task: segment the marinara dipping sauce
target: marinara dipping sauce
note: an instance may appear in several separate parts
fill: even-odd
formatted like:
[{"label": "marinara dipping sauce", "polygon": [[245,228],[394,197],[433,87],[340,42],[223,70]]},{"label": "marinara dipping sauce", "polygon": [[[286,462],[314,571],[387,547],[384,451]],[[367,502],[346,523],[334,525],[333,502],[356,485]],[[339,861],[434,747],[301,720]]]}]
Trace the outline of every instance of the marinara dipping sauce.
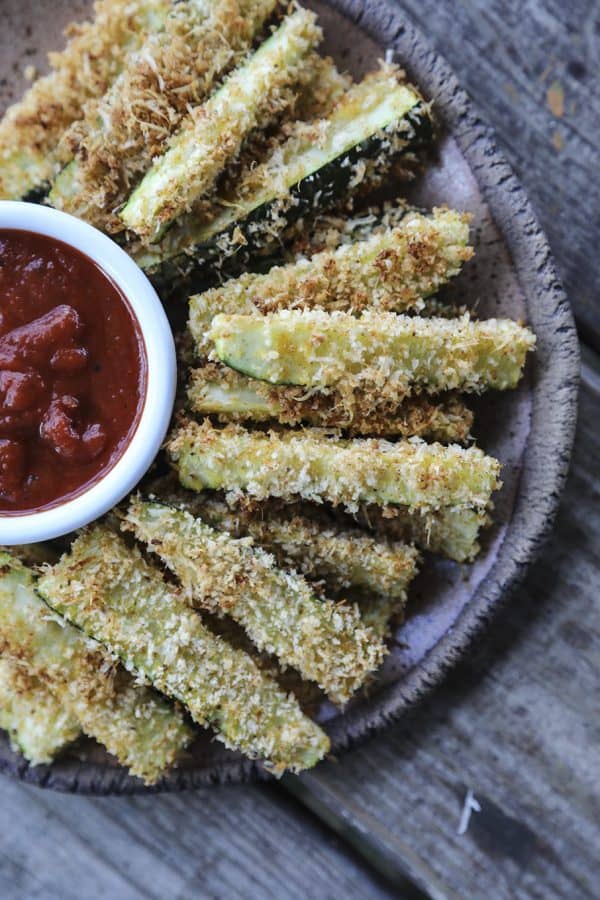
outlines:
[{"label": "marinara dipping sauce", "polygon": [[79,251],[56,239],[25,231],[0,229],[0,515],[37,512],[72,499],[95,483],[117,462],[135,433],[143,408],[146,390],[146,352],[139,326],[124,296],[97,264]]}]

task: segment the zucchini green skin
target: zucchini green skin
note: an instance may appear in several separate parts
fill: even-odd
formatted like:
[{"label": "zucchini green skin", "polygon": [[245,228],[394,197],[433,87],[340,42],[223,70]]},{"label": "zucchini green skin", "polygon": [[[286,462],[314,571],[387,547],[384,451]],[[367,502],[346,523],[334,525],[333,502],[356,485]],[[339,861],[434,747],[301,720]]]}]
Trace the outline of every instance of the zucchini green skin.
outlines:
[{"label": "zucchini green skin", "polygon": [[429,444],[416,440],[393,443],[384,440],[366,439],[342,440],[328,437],[317,429],[268,433],[248,431],[234,424],[218,430],[207,420],[202,423],[188,422],[176,430],[167,448],[182,485],[193,490],[225,489],[233,496],[248,495],[260,500],[271,496],[289,500],[299,497],[319,503],[325,502],[343,506],[353,513],[363,503],[373,503],[380,506],[401,505],[430,510],[451,506],[486,508],[492,494],[500,485],[499,476],[500,464],[476,447],[462,448],[456,445]]},{"label": "zucchini green skin", "polygon": [[251,45],[278,6],[278,0],[181,0],[172,4],[164,23],[149,34],[139,51],[130,55],[122,71],[107,93],[96,103],[86,105],[84,119],[76,122],[62,137],[66,157],[75,156],[55,177],[49,197],[51,204],[111,233],[122,231],[123,225],[116,213],[124,204],[135,186],[151,167],[154,159],[164,153],[170,138],[191,109],[204,101],[216,83]]},{"label": "zucchini green skin", "polygon": [[320,389],[337,385],[371,385],[376,390],[385,386],[388,393],[395,391],[398,396],[409,394],[414,387],[421,387],[432,393],[447,390],[478,392],[488,389],[504,390],[516,387],[521,376],[527,353],[535,347],[535,337],[530,330],[509,319],[470,320],[468,315],[456,320],[411,317],[388,313],[366,312],[359,318],[340,312],[282,310],[265,316],[218,315],[213,320],[207,338],[213,344],[216,357],[237,371],[272,384],[293,384]]},{"label": "zucchini green skin", "polygon": [[366,309],[398,312],[423,306],[423,300],[459,273],[464,262],[470,258],[468,216],[451,210],[437,208],[431,216],[407,212],[398,226],[372,235],[361,241],[342,245],[332,251],[324,251],[283,266],[275,266],[264,274],[246,273],[206,292],[190,297],[189,328],[200,349],[212,320],[216,314],[263,314],[287,308],[337,310],[358,314]]},{"label": "zucchini green skin", "polygon": [[191,371],[187,394],[190,409],[201,415],[215,415],[223,422],[263,422],[274,420],[287,425],[308,424],[312,426],[339,429],[350,436],[407,437],[415,436],[444,443],[463,442],[468,440],[473,421],[473,412],[455,396],[434,400],[422,395],[415,398],[405,398],[398,402],[380,403],[375,395],[356,392],[344,393],[335,390],[308,393],[301,388],[269,385],[242,375],[227,367],[209,364]]},{"label": "zucchini green skin", "polygon": [[87,634],[102,642],[121,658],[126,668],[185,705],[198,725],[213,727],[218,738],[227,746],[263,760],[265,765],[277,774],[287,769],[300,770],[315,765],[329,749],[329,740],[320,728],[303,714],[293,698],[282,693],[275,682],[259,669],[247,654],[236,650],[209,630],[179,591],[166,584],[159,570],[146,563],[137,548],[129,549],[122,539],[110,530],[97,527],[81,535],[74,543],[70,552],[40,580],[40,591],[54,609]]},{"label": "zucchini green skin", "polygon": [[33,765],[48,764],[70,743],[80,735],[81,729],[78,721],[49,690],[45,684],[26,670],[18,661],[3,656],[0,660],[0,728],[8,732],[12,747],[20,752]]},{"label": "zucchini green skin", "polygon": [[301,80],[303,60],[322,38],[322,32],[316,25],[316,15],[306,10],[300,9],[285,19],[280,26],[247,61],[230,75],[219,90],[185,120],[168,149],[156,162],[133,193],[120,214],[125,226],[146,240],[156,241],[177,217],[190,210],[195,201],[211,190],[217,177],[229,161],[236,158],[246,137],[255,128],[269,120],[275,110],[285,103],[285,91]]},{"label": "zucchini green skin", "polygon": [[192,739],[193,733],[182,717],[163,699],[147,688],[135,685],[126,673],[115,668],[113,660],[98,643],[86,638],[81,632],[54,616],[37,592],[39,585],[31,571],[10,555],[2,553],[0,557],[0,653],[17,658],[50,689],[63,706],[80,724],[83,731],[100,742],[136,775],[148,783],[154,783],[175,760],[178,754]]},{"label": "zucchini green skin", "polygon": [[20,101],[8,109],[0,125],[0,199],[16,199],[39,200],[45,195],[58,161],[57,150],[61,136],[73,121],[80,118],[85,102],[102,94],[117,75],[127,54],[140,46],[147,30],[157,26],[168,13],[170,3],[165,0],[103,0],[97,5],[95,19],[83,25],[62,52],[50,55],[53,71],[35,82]]},{"label": "zucchini green skin", "polygon": [[223,261],[239,252],[252,253],[273,245],[285,229],[314,210],[332,207],[364,182],[373,183],[383,176],[400,156],[416,152],[431,140],[432,124],[429,109],[415,89],[398,82],[397,74],[385,67],[349,90],[328,117],[313,123],[300,123],[298,135],[276,150],[270,159],[250,170],[246,179],[242,178],[234,197],[222,198],[222,211],[205,223],[190,215],[169,231],[161,243],[133,255],[138,264],[152,276],[164,281],[177,280],[184,274],[211,261]]},{"label": "zucchini green skin", "polygon": [[259,547],[254,547],[246,540],[233,538],[227,533],[217,531],[189,512],[163,503],[137,499],[132,502],[125,516],[124,527],[132,529],[138,540],[148,545],[177,577],[195,604],[210,611],[228,615],[241,625],[258,649],[276,656],[284,666],[293,666],[305,678],[316,682],[335,704],[344,705],[382,661],[385,647],[374,632],[363,625],[356,607],[337,603],[317,596],[302,576],[276,568],[273,557]]}]

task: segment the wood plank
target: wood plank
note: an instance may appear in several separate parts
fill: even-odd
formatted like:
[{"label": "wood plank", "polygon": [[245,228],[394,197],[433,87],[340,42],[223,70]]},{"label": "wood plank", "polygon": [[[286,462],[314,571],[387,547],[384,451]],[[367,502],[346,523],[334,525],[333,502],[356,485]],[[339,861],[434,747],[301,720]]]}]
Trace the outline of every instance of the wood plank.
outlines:
[{"label": "wood plank", "polygon": [[399,4],[447,59],[497,135],[499,145],[505,152],[527,190],[548,237],[584,337],[600,350],[600,306],[597,299],[597,240],[600,229],[600,180],[596,177],[600,164],[600,150],[597,138],[600,128],[600,93],[597,89],[597,61],[600,54],[600,10],[595,0],[573,0],[567,4],[549,0],[473,0],[457,3],[428,0],[399,0]]},{"label": "wood plank", "polygon": [[360,861],[356,862],[343,844],[308,814],[291,806],[289,800],[268,786],[213,787],[183,794],[96,799],[44,791],[7,779],[0,780],[0,896],[5,900],[50,900],[97,900],[116,896],[120,900],[206,897],[302,900],[310,886],[311,896],[322,898],[386,898],[392,894]]},{"label": "wood plank", "polygon": [[[309,806],[328,816],[328,822],[378,865],[394,860],[403,865],[401,840],[418,859],[403,860],[420,878],[432,870],[431,896],[491,896],[496,900],[510,897],[581,898],[597,895],[597,849],[600,839],[600,769],[598,757],[600,614],[596,596],[600,561],[600,531],[598,469],[600,457],[598,359],[586,354],[579,425],[573,466],[554,534],[537,565],[486,633],[475,643],[471,658],[452,673],[446,683],[409,716],[377,738],[285,786]],[[466,834],[457,833],[466,791],[471,790],[482,809],[472,814]]]}]

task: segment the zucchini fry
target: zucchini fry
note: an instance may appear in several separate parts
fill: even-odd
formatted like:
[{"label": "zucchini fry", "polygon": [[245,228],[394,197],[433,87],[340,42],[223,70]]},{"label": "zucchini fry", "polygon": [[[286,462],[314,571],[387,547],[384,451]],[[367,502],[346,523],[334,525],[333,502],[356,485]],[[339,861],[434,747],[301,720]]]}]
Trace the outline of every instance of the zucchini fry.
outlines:
[{"label": "zucchini fry", "polygon": [[137,548],[130,550],[120,537],[107,529],[97,528],[80,535],[69,553],[40,580],[40,590],[53,608],[86,633],[96,638],[120,656],[125,666],[186,706],[197,724],[213,727],[219,739],[227,746],[263,760],[272,771],[280,773],[286,769],[299,770],[315,765],[329,750],[329,740],[320,728],[303,714],[293,698],[282,693],[274,681],[259,670],[253,660],[209,631],[178,590],[166,584],[159,570],[146,563]]},{"label": "zucchini fry", "polygon": [[126,201],[134,186],[152,165],[153,159],[164,153],[169,139],[192,108],[203,101],[219,77],[231,68],[261,30],[278,5],[278,0],[184,0],[173,5],[161,31],[150,34],[138,52],[130,57],[123,71],[100,101],[86,104],[84,118],[73,125],[64,136],[62,142],[66,158],[74,157],[54,181],[49,200],[51,204],[110,232],[121,231],[124,225],[114,211]]},{"label": "zucchini fry", "polygon": [[190,330],[199,342],[216,314],[263,314],[289,308],[336,310],[357,314],[366,309],[398,312],[423,306],[423,298],[433,293],[459,272],[462,264],[472,256],[472,250],[468,245],[468,216],[451,210],[436,209],[431,217],[418,213],[406,214],[397,227],[354,243],[343,245],[333,251],[325,251],[284,266],[273,267],[265,274],[246,273],[222,285],[190,298]]},{"label": "zucchini fry", "polygon": [[509,319],[492,319],[474,322],[466,316],[458,320],[424,319],[387,313],[364,312],[360,318],[340,312],[282,310],[265,316],[218,315],[214,318],[207,337],[213,344],[216,357],[237,371],[272,384],[295,384],[317,389],[332,386],[371,386],[387,395],[406,396],[415,387],[421,387],[432,393],[448,390],[478,392],[492,388],[502,390],[515,387],[520,379],[527,353],[535,347],[535,337],[530,330]]},{"label": "zucchini fry", "polygon": [[0,124],[0,199],[21,199],[43,188],[52,178],[57,162],[57,149],[61,136],[71,123],[81,117],[84,102],[103,94],[119,72],[127,55],[141,45],[147,31],[160,26],[171,4],[165,0],[101,0],[95,4],[95,19],[82,25],[72,26],[69,31],[70,41],[63,52],[50,54],[51,72],[34,83],[20,102],[9,108]]},{"label": "zucchini fry", "polygon": [[226,489],[232,497],[247,495],[260,500],[270,496],[291,499],[299,497],[319,503],[326,501],[334,505],[343,505],[353,513],[362,502],[383,505],[402,505],[432,510],[444,506],[471,506],[485,509],[493,491],[498,489],[500,464],[476,447],[462,448],[456,445],[427,444],[416,439],[394,443],[373,439],[342,440],[328,437],[317,429],[294,432],[251,432],[233,424],[218,430],[207,419],[201,424],[191,421],[176,430],[168,445],[168,450],[183,486],[194,490],[211,489]]},{"label": "zucchini fry", "polygon": [[434,401],[424,396],[403,399],[399,402],[379,400],[373,392],[350,391],[344,392],[333,390],[308,392],[302,388],[271,385],[239,374],[233,370],[215,363],[191,371],[187,397],[190,408],[201,415],[217,415],[222,422],[241,421],[260,422],[275,420],[287,425],[307,424],[319,427],[342,429],[351,436],[406,437],[416,436],[444,443],[464,442],[468,439],[473,421],[473,414],[463,402],[452,396]]},{"label": "zucchini fry", "polygon": [[170,229],[161,242],[136,254],[137,263],[152,275],[166,268],[189,270],[192,258],[198,266],[211,259],[223,260],[244,248],[255,252],[276,244],[287,227],[316,208],[325,209],[341,201],[361,185],[377,183],[400,157],[415,151],[431,137],[431,121],[428,108],[415,88],[401,82],[398,69],[385,65],[349,89],[327,116],[308,122],[299,122],[285,141],[277,146],[265,161],[257,165],[253,162],[237,181],[233,192],[216,198],[207,216],[190,215]]},{"label": "zucchini fry", "polygon": [[300,9],[284,20],[281,25],[246,62],[231,74],[220,89],[185,120],[164,155],[158,159],[131,196],[120,215],[127,228],[149,241],[156,241],[177,217],[190,210],[195,201],[211,190],[217,178],[229,161],[237,157],[244,141],[253,129],[261,126],[289,102],[289,91],[301,81],[305,56],[321,41],[322,31],[317,27],[314,13]]},{"label": "zucchini fry", "polygon": [[78,720],[62,706],[42,681],[32,675],[17,661],[3,655],[0,659],[0,728],[8,732],[12,748],[20,752],[33,765],[48,764],[70,743],[80,735],[81,730]]},{"label": "zucchini fry", "polygon": [[149,546],[178,578],[194,605],[217,614],[227,614],[244,629],[258,649],[276,656],[284,666],[293,666],[305,678],[316,682],[334,703],[342,706],[381,663],[385,648],[372,630],[364,627],[356,607],[319,598],[302,576],[277,569],[272,556],[245,540],[232,538],[229,534],[215,530],[185,510],[154,501],[138,500],[133,501],[125,515],[124,526],[133,531],[138,539]]},{"label": "zucchini fry", "polygon": [[462,563],[472,561],[477,555],[480,549],[478,538],[481,530],[490,524],[491,520],[487,510],[464,507],[443,507],[435,511],[414,509],[405,507],[388,507],[384,510],[373,506],[360,508],[356,516],[359,524],[390,540],[413,542],[420,548]]},{"label": "zucchini fry", "polygon": [[47,685],[66,710],[79,722],[83,731],[100,742],[136,775],[148,783],[154,783],[175,760],[177,755],[192,739],[192,730],[168,702],[147,688],[135,685],[128,674],[118,669],[102,647],[54,615],[36,591],[36,581],[32,572],[8,554],[0,554],[0,653],[16,658]]},{"label": "zucchini fry", "polygon": [[338,528],[333,523],[320,525],[316,520],[293,511],[288,516],[284,510],[232,508],[226,502],[211,495],[198,495],[197,499],[185,502],[185,507],[208,524],[237,538],[249,536],[260,546],[274,555],[280,568],[299,570],[307,578],[325,581],[329,589],[338,594],[353,587],[403,604],[409,583],[417,573],[419,554],[415,548],[404,543],[375,538],[357,529]]}]

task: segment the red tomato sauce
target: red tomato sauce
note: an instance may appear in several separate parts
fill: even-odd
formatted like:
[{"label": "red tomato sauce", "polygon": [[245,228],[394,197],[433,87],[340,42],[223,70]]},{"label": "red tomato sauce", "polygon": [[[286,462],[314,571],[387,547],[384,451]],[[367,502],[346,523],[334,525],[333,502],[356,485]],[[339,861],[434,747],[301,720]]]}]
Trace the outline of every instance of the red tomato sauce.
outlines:
[{"label": "red tomato sauce", "polygon": [[137,320],[120,290],[90,258],[59,240],[28,232],[0,228],[0,515],[39,511],[77,496],[106,474],[119,459],[135,433],[144,404],[146,389],[146,351]]}]

